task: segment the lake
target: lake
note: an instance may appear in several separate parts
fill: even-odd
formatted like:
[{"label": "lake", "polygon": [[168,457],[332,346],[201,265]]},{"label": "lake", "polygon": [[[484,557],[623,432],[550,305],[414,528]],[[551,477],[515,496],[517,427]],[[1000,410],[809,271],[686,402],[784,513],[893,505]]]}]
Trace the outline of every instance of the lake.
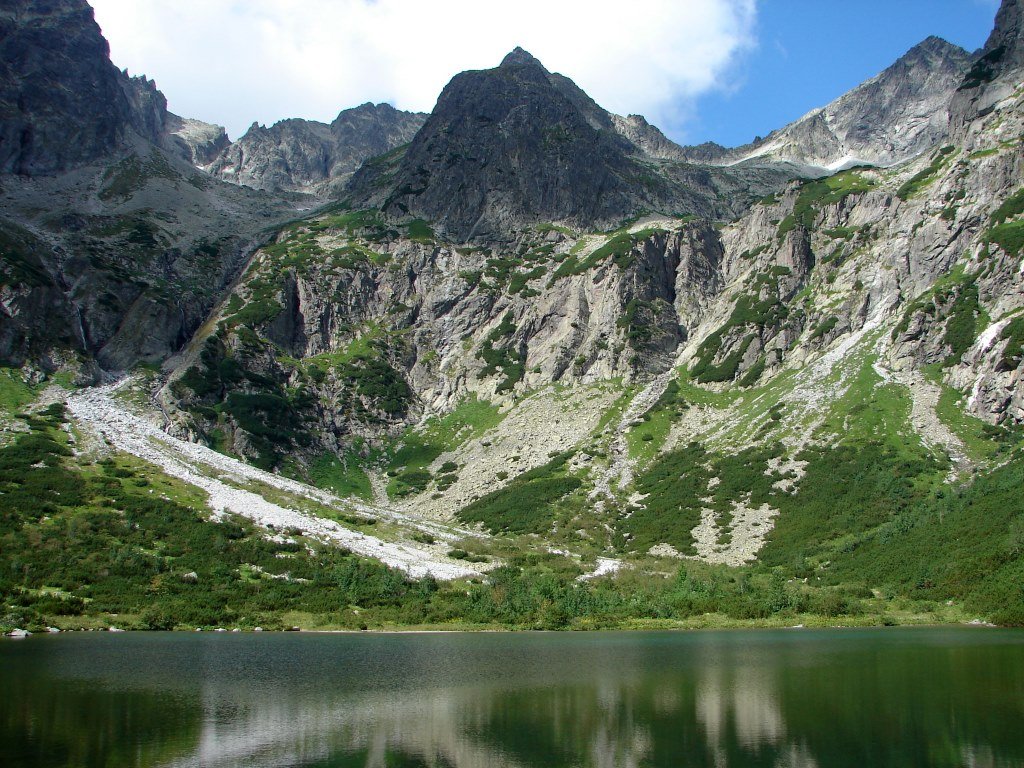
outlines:
[{"label": "lake", "polygon": [[284,634],[119,634],[79,633],[0,642],[0,763],[6,766],[201,766],[209,768],[281,766],[489,768],[507,766],[754,766],[803,768],[841,766],[1024,766],[1024,631],[964,628],[862,629],[666,633]]}]

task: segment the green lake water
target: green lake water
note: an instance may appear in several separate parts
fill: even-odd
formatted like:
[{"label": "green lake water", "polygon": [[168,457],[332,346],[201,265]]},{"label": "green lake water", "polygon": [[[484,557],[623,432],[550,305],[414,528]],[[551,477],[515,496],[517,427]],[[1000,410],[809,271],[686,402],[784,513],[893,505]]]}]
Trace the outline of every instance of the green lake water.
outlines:
[{"label": "green lake water", "polygon": [[1024,766],[1024,631],[924,627],[920,629],[738,631],[678,633],[366,634],[75,634],[0,642],[0,766],[201,766],[205,768],[283,766],[499,768],[505,766],[747,766],[821,768],[836,766]]}]

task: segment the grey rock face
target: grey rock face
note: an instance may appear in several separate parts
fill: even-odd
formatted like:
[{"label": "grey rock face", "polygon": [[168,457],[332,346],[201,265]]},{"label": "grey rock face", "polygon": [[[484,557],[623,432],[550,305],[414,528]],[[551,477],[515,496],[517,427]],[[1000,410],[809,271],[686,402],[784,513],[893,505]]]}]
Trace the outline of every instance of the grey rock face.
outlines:
[{"label": "grey rock face", "polygon": [[61,173],[100,160],[132,145],[134,135],[179,155],[193,164],[208,162],[229,144],[223,129],[169,114],[166,99],[153,81],[118,70],[109,60],[109,49],[86,0],[17,0],[0,9],[0,172],[31,176]]},{"label": "grey rock face", "polygon": [[642,115],[631,115],[624,117],[612,114],[611,117],[613,129],[629,141],[646,157],[662,160],[686,160],[686,154],[682,147],[668,139],[661,130],[650,124]]},{"label": "grey rock face", "polygon": [[194,160],[224,140],[222,131],[168,114],[166,100],[152,81],[121,72],[109,62],[107,45],[85,0],[17,0],[0,8],[0,253],[0,358],[9,363],[53,361],[72,350],[118,370],[141,360],[161,362],[188,340],[232,278],[261,229],[290,214],[280,201],[218,183],[195,171]]},{"label": "grey rock face", "polygon": [[112,151],[120,144],[131,123],[131,107],[122,89],[122,74],[109,62],[109,50],[86,0],[11,0],[0,7],[0,172],[32,176],[58,172],[87,163]]},{"label": "grey rock face", "polygon": [[772,161],[792,162],[813,169],[835,169],[860,164],[888,166],[904,161],[935,145],[946,130],[949,102],[970,66],[970,57],[966,51],[937,37],[930,37],[912,49],[885,71],[821,109],[813,111],[794,123],[771,134],[760,142],[723,153],[712,146],[686,148],[685,155],[691,159],[724,164]]},{"label": "grey rock face", "polygon": [[282,121],[268,128],[254,124],[245,135],[208,163],[208,171],[223,180],[242,185],[275,192],[288,191],[325,195],[337,190],[363,162],[409,142],[426,119],[424,115],[400,111],[387,104],[367,104],[344,111],[330,124],[295,119]]},{"label": "grey rock face", "polygon": [[[505,228],[531,214],[548,220],[607,221],[627,215],[640,207],[642,200],[632,189],[626,178],[641,172],[628,157],[629,145],[613,131],[601,130],[583,92],[576,93],[554,78],[536,59],[518,48],[496,69],[458,74],[443,91],[433,112],[403,157],[394,182],[382,204],[389,213],[406,213],[440,223],[446,232],[463,239]],[[353,184],[358,194],[362,180],[358,174]]]},{"label": "grey rock face", "polygon": [[998,71],[1005,72],[1024,66],[1024,5],[1018,0],[1003,0],[995,20],[995,27],[982,53],[982,58],[988,55]]},{"label": "grey rock face", "polygon": [[[557,381],[569,384],[621,376],[631,380],[667,370],[710,299],[721,289],[722,249],[718,231],[708,223],[663,220],[638,231],[618,257],[595,258],[592,269],[559,269],[575,246],[581,260],[599,247],[609,235],[577,237],[554,231],[527,234],[513,249],[534,254],[524,266],[481,249],[466,249],[375,232],[353,249],[346,227],[327,217],[286,233],[274,247],[261,250],[215,321],[224,330],[196,345],[206,351],[182,364],[190,373],[169,388],[185,407],[220,402],[243,381],[273,382],[277,394],[301,382],[315,396],[296,409],[317,450],[334,449],[355,433],[372,439],[456,403],[468,389],[488,399],[511,400],[530,389]],[[232,314],[270,287],[276,310],[244,330]],[[304,370],[281,364],[281,349],[293,359],[344,359],[322,375],[306,380]],[[386,405],[387,381],[408,381],[408,396],[393,408]],[[279,266],[295,250],[324,253],[293,267]],[[216,372],[235,369],[237,381],[229,381]],[[250,450],[235,438],[235,450]],[[372,246],[378,257],[364,258]],[[364,351],[348,355],[354,344]]]},{"label": "grey rock face", "polygon": [[[349,188],[355,198],[365,204],[378,205],[391,215],[426,218],[452,238],[462,240],[495,238],[533,222],[558,221],[581,227],[608,226],[640,212],[655,211],[716,217],[730,215],[750,200],[725,199],[716,192],[725,175],[717,170],[695,169],[664,161],[677,155],[673,143],[639,118],[618,118],[604,111],[569,79],[549,72],[527,52],[517,48],[495,69],[461,73],[443,90],[435,109],[404,155],[390,163],[376,163],[357,172]],[[745,184],[763,194],[780,179],[750,178]]]},{"label": "grey rock face", "polygon": [[192,164],[198,167],[207,166],[232,144],[223,127],[188,118],[183,118],[168,112],[165,125],[166,135],[170,144],[169,148],[176,147],[179,154]]},{"label": "grey rock face", "polygon": [[1019,0],[1003,0],[996,17],[994,29],[986,44],[957,91],[950,107],[950,131],[957,140],[965,140],[971,123],[993,111],[999,102],[1011,96],[1018,83],[1021,69],[1024,65],[1024,7]]},{"label": "grey rock face", "polygon": [[0,350],[0,359],[13,363],[46,358],[51,350],[73,350],[96,359],[108,369],[124,370],[139,361],[162,362],[179,349],[202,322],[260,237],[260,230],[294,214],[287,206],[261,193],[211,181],[178,156],[141,141],[135,149],[69,173],[29,179],[4,178],[5,197],[0,198]]}]

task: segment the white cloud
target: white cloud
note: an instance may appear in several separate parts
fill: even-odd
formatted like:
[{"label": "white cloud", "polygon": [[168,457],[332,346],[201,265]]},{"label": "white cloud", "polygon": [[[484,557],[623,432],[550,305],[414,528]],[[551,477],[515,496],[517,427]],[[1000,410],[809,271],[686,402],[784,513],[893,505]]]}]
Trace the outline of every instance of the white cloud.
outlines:
[{"label": "white cloud", "polygon": [[640,113],[669,132],[679,133],[695,96],[725,85],[738,54],[752,44],[756,0],[590,0],[519,0],[515,3],[480,0],[92,0],[97,18],[111,45],[114,64],[156,79],[175,112],[226,125],[235,138],[254,120],[266,124],[291,116],[330,121],[340,109],[368,101],[388,101],[403,109],[429,111],[446,82],[458,71],[493,67],[511,49],[521,44],[551,69],[571,77],[603,106],[618,113]]}]

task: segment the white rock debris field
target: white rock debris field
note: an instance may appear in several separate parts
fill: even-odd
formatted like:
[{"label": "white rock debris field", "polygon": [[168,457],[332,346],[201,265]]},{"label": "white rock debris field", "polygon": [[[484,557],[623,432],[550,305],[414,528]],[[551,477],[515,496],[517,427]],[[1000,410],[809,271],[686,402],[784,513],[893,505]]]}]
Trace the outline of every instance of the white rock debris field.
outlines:
[{"label": "white rock debris field", "polygon": [[470,532],[407,518],[392,510],[354,504],[312,487],[255,468],[205,447],[174,438],[128,410],[112,396],[123,383],[87,390],[70,395],[67,401],[70,414],[85,428],[95,432],[116,448],[154,464],[167,474],[205,491],[210,509],[216,514],[227,512],[242,516],[261,526],[278,530],[300,529],[306,536],[345,547],[355,553],[378,560],[417,578],[427,576],[447,580],[480,575],[482,570],[450,559],[426,546],[391,542],[348,529],[334,521],[271,502],[254,492],[235,487],[226,481],[242,484],[256,482],[295,496],[307,498],[324,505],[371,514],[409,528],[428,533],[442,542],[451,541]]}]

